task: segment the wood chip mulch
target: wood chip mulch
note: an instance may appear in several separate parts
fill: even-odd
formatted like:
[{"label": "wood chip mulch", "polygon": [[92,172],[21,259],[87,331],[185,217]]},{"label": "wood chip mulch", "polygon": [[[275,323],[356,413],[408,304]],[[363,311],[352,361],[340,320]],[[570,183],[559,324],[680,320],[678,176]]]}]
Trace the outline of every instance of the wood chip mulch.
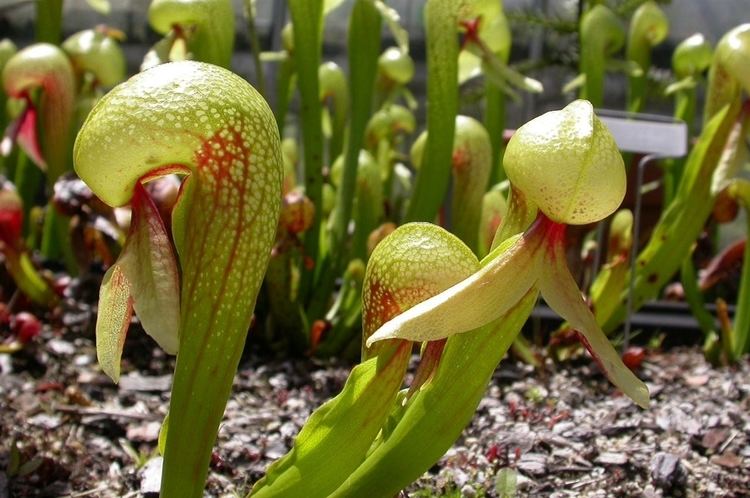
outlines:
[{"label": "wood chip mulch", "polygon": [[[613,390],[594,365],[584,359],[562,365],[547,364],[541,373],[522,364],[506,361],[498,368],[470,426],[445,456],[401,495],[415,497],[444,496],[458,497],[507,496],[560,497],[664,496],[729,497],[750,496],[750,359],[732,367],[715,368],[706,363],[698,347],[649,353],[638,373],[652,391],[652,408],[643,411]],[[41,336],[14,355],[0,355],[0,497],[122,497],[157,496],[161,462],[155,447],[161,420],[167,410],[172,363],[141,333],[131,332],[125,351],[122,382],[116,387],[98,368],[91,334],[55,331],[46,326]],[[235,379],[234,394],[228,403],[207,485],[207,496],[226,497],[244,496],[269,463],[285,453],[310,412],[341,389],[348,373],[348,365],[311,361],[271,361],[255,358],[245,361]]]}]

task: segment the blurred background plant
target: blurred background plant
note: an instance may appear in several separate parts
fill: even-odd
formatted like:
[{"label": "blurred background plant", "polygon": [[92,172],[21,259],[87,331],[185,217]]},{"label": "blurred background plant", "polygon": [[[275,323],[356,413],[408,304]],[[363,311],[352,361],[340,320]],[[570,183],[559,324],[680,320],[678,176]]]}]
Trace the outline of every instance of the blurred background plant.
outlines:
[{"label": "blurred background plant", "polygon": [[[688,122],[696,135],[711,46],[732,23],[731,8],[713,14],[704,34],[691,36],[705,7],[698,1],[677,7],[668,1],[620,0],[596,1],[474,1],[439,9],[441,17],[421,16],[425,2],[325,1],[318,8],[292,2],[243,1],[239,2],[196,1],[184,10],[169,0],[128,2],[40,0],[13,2],[0,9],[0,20],[11,39],[0,44],[0,64],[7,65],[18,49],[35,41],[61,43],[62,53],[46,45],[47,66],[58,82],[51,86],[14,76],[13,62],[6,72],[4,128],[10,129],[3,143],[3,169],[21,197],[26,264],[51,285],[61,277],[94,274],[111,264],[121,245],[128,218],[96,202],[74,178],[54,184],[70,166],[65,150],[96,99],[127,75],[165,61],[192,58],[217,63],[246,76],[272,102],[284,141],[285,179],[283,212],[269,270],[250,342],[279,353],[356,356],[359,346],[362,271],[376,243],[406,220],[437,221],[452,230],[480,256],[485,254],[506,210],[507,196],[501,159],[507,133],[529,118],[567,102],[575,91],[602,107],[671,114]],[[731,315],[739,276],[736,271],[722,275],[726,285],[698,286],[713,255],[744,236],[743,212],[732,224],[709,222],[694,257],[684,262],[681,282],[669,287],[669,296],[684,296],[697,320],[681,310],[682,329],[703,330],[706,337],[715,337],[720,328],[712,303],[721,298]],[[663,186],[645,194],[641,242],[647,239],[657,219],[676,194],[686,160],[663,161]],[[569,257],[582,282],[592,282],[600,271],[581,255],[583,240],[591,240],[590,227],[574,232]],[[590,291],[594,302],[622,287],[626,272],[621,261],[612,281],[614,254],[604,257],[606,273]],[[512,348],[529,362],[539,361],[533,346],[543,346],[551,324],[536,327]],[[152,189],[166,217],[180,182],[173,178]],[[48,100],[60,98],[67,102],[58,114],[43,111]],[[618,298],[605,297],[610,308]],[[34,164],[46,166],[46,176]],[[315,23],[293,23],[304,18]]]}]

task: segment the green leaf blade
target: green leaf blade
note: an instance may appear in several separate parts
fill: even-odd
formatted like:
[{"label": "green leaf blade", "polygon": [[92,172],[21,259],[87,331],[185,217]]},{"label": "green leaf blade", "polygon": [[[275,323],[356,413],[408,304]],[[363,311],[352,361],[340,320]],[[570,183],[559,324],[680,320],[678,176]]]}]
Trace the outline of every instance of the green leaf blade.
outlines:
[{"label": "green leaf blade", "polygon": [[459,48],[456,34],[458,19],[458,3],[453,0],[429,0],[425,7],[425,18],[427,41],[428,84],[427,89],[427,118],[428,140],[425,153],[425,161],[417,176],[407,214],[406,221],[433,221],[448,187],[451,167],[451,157],[455,127],[455,117],[458,111],[458,62]]},{"label": "green leaf blade", "polygon": [[130,283],[134,310],[145,330],[168,354],[176,354],[178,347],[178,334],[180,321],[179,280],[177,263],[168,234],[153,202],[141,185],[137,184],[133,195],[131,227],[127,242],[120,260],[122,270]]},{"label": "green leaf blade", "polygon": [[130,292],[130,285],[120,265],[115,263],[105,274],[100,290],[99,303],[99,309],[96,326],[96,345],[98,361],[102,369],[115,383],[119,382],[120,374],[120,362],[125,339],[132,314],[132,300]]},{"label": "green leaf blade", "polygon": [[382,425],[394,401],[401,385],[411,351],[412,346],[402,343],[389,352],[370,359],[354,368],[340,394],[314,411],[296,438],[292,450],[270,466],[264,478],[256,483],[252,496],[258,498],[281,496],[296,498],[326,497],[359,465]]}]

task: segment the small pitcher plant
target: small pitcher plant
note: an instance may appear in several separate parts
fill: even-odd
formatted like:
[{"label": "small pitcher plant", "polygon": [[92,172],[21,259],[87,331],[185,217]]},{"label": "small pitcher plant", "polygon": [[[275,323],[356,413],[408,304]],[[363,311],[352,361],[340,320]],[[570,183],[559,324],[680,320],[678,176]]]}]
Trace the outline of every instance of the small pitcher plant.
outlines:
[{"label": "small pitcher plant", "polygon": [[[177,354],[164,459],[162,498],[201,496],[214,440],[250,324],[253,309],[270,254],[279,214],[283,171],[278,133],[273,115],[262,97],[240,77],[216,66],[194,62],[164,64],[136,76],[109,92],[92,111],[77,138],[74,153],[76,171],[98,196],[111,206],[130,205],[133,214],[127,241],[117,262],[108,270],[101,289],[97,327],[97,351],[102,368],[116,381],[119,377],[119,362],[132,311],[137,314],[146,331],[168,352]],[[172,215],[173,238],[167,231],[142,183],[172,173],[187,175]]]},{"label": "small pitcher plant", "polygon": [[[73,69],[67,55],[57,46],[45,43],[38,43],[25,48],[14,55],[5,65],[2,75],[3,83],[8,97],[19,100],[24,104],[24,108],[9,130],[3,147],[7,153],[11,141],[15,141],[36,166],[45,173],[46,180],[45,191],[52,192],[55,181],[72,168],[70,158],[72,146],[76,87]],[[63,259],[72,273],[76,273],[76,265],[71,246],[68,231],[69,220],[49,202],[46,209],[41,246],[42,253],[45,257]],[[14,169],[14,181],[24,204],[24,209],[27,216],[42,182],[38,171],[26,161],[24,155],[19,155],[19,162]]]},{"label": "small pitcher plant", "polygon": [[642,406],[647,405],[648,391],[621,362],[584,303],[568,270],[564,250],[565,224],[589,224],[610,215],[621,202],[625,192],[625,173],[621,157],[612,137],[594,114],[590,102],[576,101],[561,111],[549,113],[529,122],[518,130],[509,144],[504,157],[505,168],[512,185],[538,207],[539,215],[528,230],[503,242],[504,250],[495,249],[488,257],[491,261],[480,271],[444,292],[414,307],[386,324],[366,340],[368,346],[379,340],[399,338],[417,341],[433,341],[477,328],[499,317],[511,308],[533,287],[537,287],[548,304],[562,316],[569,319],[605,370],[611,381]]},{"label": "small pitcher plant", "polygon": [[[648,406],[648,389],[622,363],[584,303],[566,265],[564,253],[564,224],[589,223],[609,215],[621,202],[625,188],[624,165],[612,137],[595,116],[590,103],[578,100],[561,111],[549,113],[519,128],[506,149],[505,168],[518,194],[530,198],[528,203],[517,202],[515,206],[539,205],[539,213],[530,228],[503,241],[481,263],[466,245],[439,227],[419,222],[398,228],[375,248],[367,268],[363,294],[363,363],[354,369],[341,394],[315,412],[300,433],[291,452],[270,467],[267,476],[256,484],[253,496],[390,496],[419,476],[447,450],[470,419],[491,374],[526,320],[538,292],[564,317],[572,321],[586,345],[613,383],[642,407]],[[413,343],[424,343],[422,361],[409,390],[398,393]],[[529,216],[508,216],[507,225]],[[505,232],[525,230],[521,222]]]}]

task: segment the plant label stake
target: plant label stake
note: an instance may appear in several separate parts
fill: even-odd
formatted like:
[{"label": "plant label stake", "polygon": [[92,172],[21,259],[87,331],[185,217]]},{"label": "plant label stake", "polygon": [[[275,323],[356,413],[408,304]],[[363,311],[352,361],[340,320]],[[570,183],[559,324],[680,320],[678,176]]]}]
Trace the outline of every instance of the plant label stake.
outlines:
[{"label": "plant label stake", "polygon": [[[642,113],[632,113],[600,109],[597,114],[603,123],[608,127],[620,151],[645,154],[638,162],[636,175],[634,217],[633,224],[633,249],[630,253],[630,267],[635,268],[638,250],[643,191],[643,179],[646,166],[658,159],[679,158],[684,157],[688,150],[688,128],[686,122],[669,117]],[[622,352],[628,349],[631,330],[633,301],[632,296],[635,283],[635,272],[631,272],[629,281],[625,323],[624,322]],[[598,268],[603,245],[604,231],[604,223],[600,223],[597,229],[597,246],[594,264],[594,270]]]}]

